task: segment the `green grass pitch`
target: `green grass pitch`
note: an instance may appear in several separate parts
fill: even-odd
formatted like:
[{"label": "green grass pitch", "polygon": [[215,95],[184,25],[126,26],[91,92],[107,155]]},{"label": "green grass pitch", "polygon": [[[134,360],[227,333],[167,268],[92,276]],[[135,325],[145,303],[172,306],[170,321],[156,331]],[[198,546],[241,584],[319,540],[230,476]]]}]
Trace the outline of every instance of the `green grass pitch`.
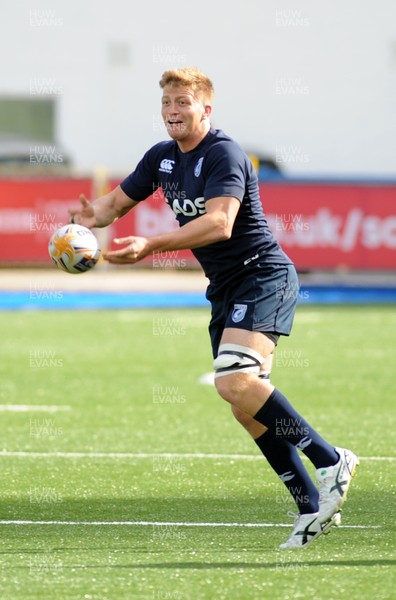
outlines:
[{"label": "green grass pitch", "polygon": [[[394,509],[395,373],[396,307],[302,307],[298,309],[292,337],[280,340],[271,381],[288,396],[299,411],[333,444],[349,447],[361,456],[361,463],[343,510],[343,525],[303,551],[280,551],[277,546],[287,538],[293,526],[287,512],[294,509],[291,499],[244,430],[232,418],[229,408],[211,386],[198,383],[199,376],[212,370],[207,324],[209,316],[207,309],[56,312],[8,312],[0,314],[1,489],[0,494],[0,599],[191,600],[244,599],[386,599],[395,598]],[[43,407],[34,411],[17,411],[14,405]],[[22,521],[46,521],[42,525]]]}]

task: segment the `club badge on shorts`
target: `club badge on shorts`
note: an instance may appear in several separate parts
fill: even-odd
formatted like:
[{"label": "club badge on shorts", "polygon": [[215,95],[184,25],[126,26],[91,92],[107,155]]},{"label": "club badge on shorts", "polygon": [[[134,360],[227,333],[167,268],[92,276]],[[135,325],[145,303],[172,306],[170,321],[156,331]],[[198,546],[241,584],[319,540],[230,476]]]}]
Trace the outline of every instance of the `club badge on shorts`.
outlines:
[{"label": "club badge on shorts", "polygon": [[236,323],[241,322],[244,318],[246,314],[247,310],[247,305],[245,304],[235,304],[234,307],[231,318],[234,323]]}]

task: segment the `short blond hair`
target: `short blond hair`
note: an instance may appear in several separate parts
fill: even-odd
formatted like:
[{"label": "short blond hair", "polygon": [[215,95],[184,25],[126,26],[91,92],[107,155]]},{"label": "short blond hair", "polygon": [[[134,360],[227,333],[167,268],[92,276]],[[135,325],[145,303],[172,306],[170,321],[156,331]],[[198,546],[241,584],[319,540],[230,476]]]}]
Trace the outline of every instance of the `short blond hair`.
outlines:
[{"label": "short blond hair", "polygon": [[188,87],[195,93],[201,93],[204,97],[206,101],[213,101],[214,88],[211,80],[196,67],[187,67],[178,69],[168,70],[163,73],[159,84],[162,89],[166,86],[183,87]]}]

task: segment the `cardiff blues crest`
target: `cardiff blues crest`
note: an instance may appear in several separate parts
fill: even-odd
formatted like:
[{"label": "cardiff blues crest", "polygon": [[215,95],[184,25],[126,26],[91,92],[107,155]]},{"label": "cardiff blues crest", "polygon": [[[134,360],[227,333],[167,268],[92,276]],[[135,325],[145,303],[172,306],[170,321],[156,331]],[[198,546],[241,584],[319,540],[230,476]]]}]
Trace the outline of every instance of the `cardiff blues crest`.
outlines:
[{"label": "cardiff blues crest", "polygon": [[245,316],[247,309],[247,305],[245,304],[235,304],[234,307],[231,318],[234,323],[237,323],[243,320]]}]

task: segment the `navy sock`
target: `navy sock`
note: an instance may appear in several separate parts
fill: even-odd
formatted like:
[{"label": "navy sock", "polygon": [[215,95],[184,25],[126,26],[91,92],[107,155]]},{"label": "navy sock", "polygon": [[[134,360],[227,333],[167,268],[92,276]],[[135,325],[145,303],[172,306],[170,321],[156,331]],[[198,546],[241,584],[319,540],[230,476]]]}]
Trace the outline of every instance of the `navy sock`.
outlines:
[{"label": "navy sock", "polygon": [[300,514],[314,513],[318,511],[318,503],[319,493],[303,463],[297,449],[292,445],[280,438],[274,435],[272,431],[268,430],[254,441],[257,445],[273,469],[287,488],[292,496],[298,508]]},{"label": "navy sock", "polygon": [[272,431],[274,435],[286,441],[295,446],[302,451],[317,468],[331,466],[337,463],[340,458],[334,447],[321,437],[294,408],[283,394],[279,390],[275,389],[260,410],[253,416],[257,421],[263,424]]}]

